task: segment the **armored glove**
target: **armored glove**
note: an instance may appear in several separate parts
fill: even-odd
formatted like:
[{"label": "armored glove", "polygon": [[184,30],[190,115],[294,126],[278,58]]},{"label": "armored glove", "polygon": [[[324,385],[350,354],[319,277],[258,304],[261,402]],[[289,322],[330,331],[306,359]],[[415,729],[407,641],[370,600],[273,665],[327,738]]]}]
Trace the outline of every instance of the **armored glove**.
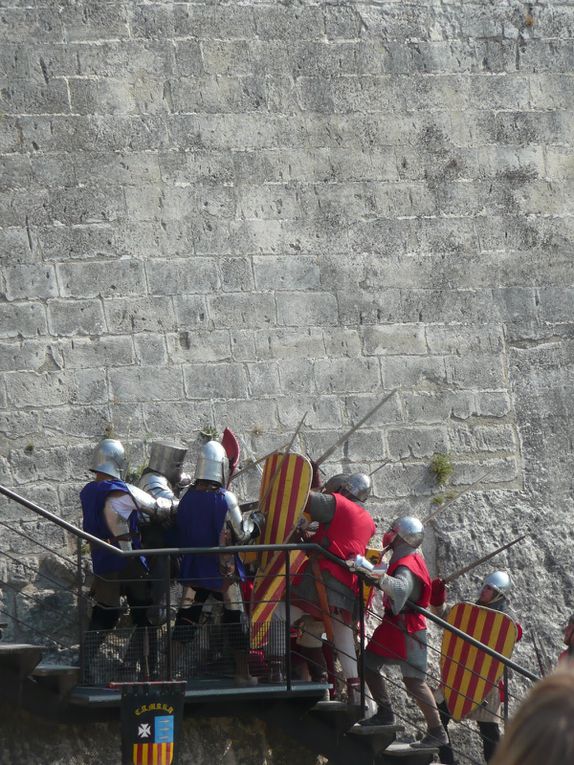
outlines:
[{"label": "armored glove", "polygon": [[173,501],[167,498],[159,497],[155,501],[155,507],[154,518],[161,523],[168,524],[172,522],[175,516],[175,509]]},{"label": "armored glove", "polygon": [[431,590],[430,605],[437,607],[442,606],[446,601],[446,585],[443,579],[437,577],[431,581]]}]

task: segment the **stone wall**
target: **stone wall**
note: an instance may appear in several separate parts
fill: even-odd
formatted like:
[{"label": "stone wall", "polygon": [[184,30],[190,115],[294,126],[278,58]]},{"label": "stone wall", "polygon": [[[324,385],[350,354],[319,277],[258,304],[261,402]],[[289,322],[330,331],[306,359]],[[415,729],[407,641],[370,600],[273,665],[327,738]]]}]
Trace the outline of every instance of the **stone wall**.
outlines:
[{"label": "stone wall", "polygon": [[[425,547],[435,571],[446,573],[527,529],[533,536],[495,563],[513,568],[518,617],[536,628],[553,655],[560,645],[559,623],[572,608],[571,543],[574,342],[572,224],[574,2],[455,1],[179,3],[175,2],[6,0],[1,3],[0,96],[0,481],[78,522],[78,496],[93,443],[110,427],[129,446],[132,466],[142,465],[149,440],[176,437],[196,448],[202,428],[231,426],[257,455],[284,441],[307,410],[299,448],[319,454],[387,391],[397,391],[371,422],[336,453],[328,469],[373,469],[387,458],[393,462],[375,474],[375,497],[369,505],[378,520],[411,510],[425,516],[437,487],[428,468],[433,452],[450,452],[455,468],[452,485],[461,490],[489,471],[481,489],[439,517]],[[16,557],[32,550],[13,530],[45,528],[13,503],[3,503],[3,547]],[[20,586],[30,575],[3,559],[3,578]],[[453,587],[453,597],[475,594],[476,576]],[[518,659],[534,668],[531,642],[525,638]],[[51,547],[66,544],[60,532],[43,529]],[[238,486],[242,500],[255,497],[255,481]],[[17,609],[19,601],[8,589],[4,608]]]}]

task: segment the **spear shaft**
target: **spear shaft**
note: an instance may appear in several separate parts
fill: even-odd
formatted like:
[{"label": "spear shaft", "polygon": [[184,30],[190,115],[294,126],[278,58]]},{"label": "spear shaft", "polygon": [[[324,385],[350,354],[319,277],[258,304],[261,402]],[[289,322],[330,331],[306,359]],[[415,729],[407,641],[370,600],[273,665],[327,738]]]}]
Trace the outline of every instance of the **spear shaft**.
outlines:
[{"label": "spear shaft", "polygon": [[319,466],[329,458],[338,447],[342,444],[357,430],[381,408],[385,402],[389,400],[393,396],[397,389],[394,389],[382,399],[370,410],[352,427],[342,436],[313,463],[318,466]]},{"label": "spear shaft", "polygon": [[488,471],[488,472],[484,474],[466,489],[458,494],[447,502],[442,504],[422,521],[425,526],[428,523],[437,515],[455,502],[460,498],[471,491],[487,477],[489,476],[492,471]]},{"label": "spear shaft", "polygon": [[526,538],[527,534],[525,534],[498,548],[492,552],[478,559],[464,567],[459,569],[445,578],[443,580],[445,584],[449,583],[460,577],[460,576],[477,567],[481,564],[489,560],[497,555],[501,552],[507,549]]}]

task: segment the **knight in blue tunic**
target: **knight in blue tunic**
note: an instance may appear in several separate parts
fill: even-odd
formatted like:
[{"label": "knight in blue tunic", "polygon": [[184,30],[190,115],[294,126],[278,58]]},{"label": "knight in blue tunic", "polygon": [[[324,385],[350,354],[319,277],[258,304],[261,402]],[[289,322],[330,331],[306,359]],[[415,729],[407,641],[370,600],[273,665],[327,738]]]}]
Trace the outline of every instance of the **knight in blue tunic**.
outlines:
[{"label": "knight in blue tunic", "polygon": [[[178,546],[204,548],[247,543],[260,534],[263,522],[262,514],[253,512],[242,515],[235,494],[227,490],[228,458],[222,445],[216,441],[209,441],[203,447],[197,463],[194,483],[180,499],[176,517],[176,526],[178,534]],[[223,602],[223,621],[235,656],[238,681],[252,682],[247,669],[248,636],[241,623],[243,604],[239,584],[244,575],[243,568],[238,556],[230,554],[185,554],[182,559],[179,580],[183,586],[182,602],[178,612],[173,636],[175,640],[183,643],[193,639],[205,603],[210,596]]]},{"label": "knight in blue tunic", "polygon": [[[141,676],[147,679],[155,671],[157,635],[148,618],[148,610],[151,604],[147,562],[144,557],[123,557],[92,542],[91,555],[94,575],[93,594],[95,602],[90,618],[86,640],[86,680],[94,682],[93,662],[109,631],[115,627],[121,614],[120,599],[124,594],[129,602],[131,619],[136,629],[131,644],[135,653],[134,659],[139,663]],[[168,517],[173,509],[171,501],[156,499],[139,489],[122,481],[122,470],[125,464],[124,449],[119,440],[103,439],[93,454],[90,471],[95,473],[95,479],[84,486],[80,494],[84,530],[96,537],[121,550],[141,549],[139,527],[144,517]],[[146,630],[148,634],[147,646],[149,650],[144,651]]]}]

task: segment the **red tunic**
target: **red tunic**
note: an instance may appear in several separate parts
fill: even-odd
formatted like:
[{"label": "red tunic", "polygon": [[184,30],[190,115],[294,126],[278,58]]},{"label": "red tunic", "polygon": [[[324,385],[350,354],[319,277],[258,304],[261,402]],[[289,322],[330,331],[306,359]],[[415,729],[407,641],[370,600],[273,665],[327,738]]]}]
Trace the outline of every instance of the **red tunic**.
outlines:
[{"label": "red tunic", "polygon": [[[319,524],[315,538],[322,540],[327,539],[329,544],[324,548],[344,561],[353,558],[358,554],[363,555],[369,541],[376,531],[375,525],[371,516],[363,507],[338,493],[332,495],[335,500],[335,511],[333,519],[327,524]],[[318,559],[320,569],[328,572],[339,581],[351,588],[356,587],[357,578],[349,569],[344,568],[320,555]]]},{"label": "red tunic", "polygon": [[[314,538],[322,541],[326,540],[325,549],[335,555],[343,561],[353,558],[358,554],[364,554],[369,541],[377,529],[371,516],[363,507],[339,494],[334,493],[335,511],[333,518],[329,523],[320,523]],[[353,591],[358,589],[358,583],[357,576],[347,569],[319,554],[306,562],[294,581],[295,587],[300,583],[304,574],[313,563],[317,564],[321,573],[326,572]],[[320,619],[322,613],[317,604],[306,601],[302,601],[295,596],[292,602]],[[327,590],[327,599],[329,595]]]},{"label": "red tunic", "polygon": [[[389,607],[385,611],[384,619],[375,631],[366,649],[377,655],[403,661],[407,659],[405,635],[414,633],[426,629],[426,620],[424,616],[416,612],[406,610],[394,615]],[[408,568],[422,583],[422,592],[416,604],[426,608],[429,604],[431,589],[431,578],[422,555],[414,553],[406,556],[393,563],[386,572],[391,577],[398,567]]]}]

